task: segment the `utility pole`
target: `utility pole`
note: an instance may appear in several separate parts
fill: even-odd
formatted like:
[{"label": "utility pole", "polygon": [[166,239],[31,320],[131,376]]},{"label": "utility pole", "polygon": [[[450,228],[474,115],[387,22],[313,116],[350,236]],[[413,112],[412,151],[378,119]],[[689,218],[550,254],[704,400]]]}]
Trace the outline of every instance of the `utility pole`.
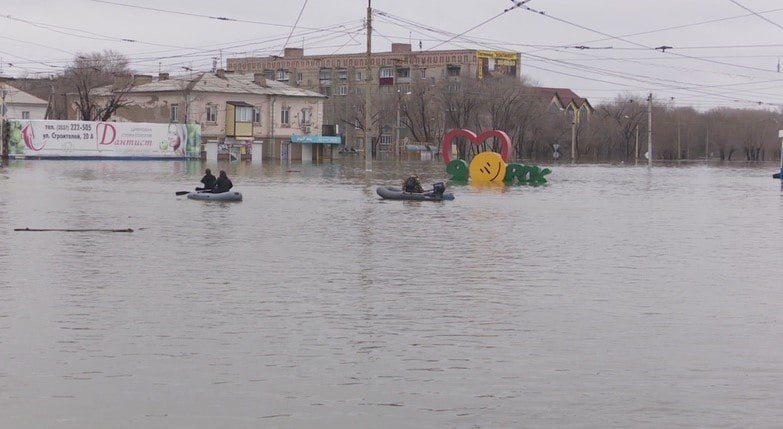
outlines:
[{"label": "utility pole", "polygon": [[572,164],[576,162],[576,134],[577,120],[576,111],[574,111],[574,115],[572,119],[571,140],[571,158]]},{"label": "utility pole", "polygon": [[706,134],[705,153],[705,162],[708,162],[709,160],[709,124],[707,124],[706,127]]},{"label": "utility pole", "polygon": [[371,0],[368,0],[367,15],[366,20],[367,30],[365,80],[365,122],[364,126],[365,136],[365,167],[366,171],[372,171],[372,151],[373,147],[372,142],[371,127],[370,123],[371,119],[370,109],[371,101],[371,85],[372,81],[371,72],[371,55],[372,15]]},{"label": "utility pole", "polygon": [[399,152],[400,129],[401,116],[400,112],[401,108],[400,103],[401,105],[400,95],[398,94],[397,102],[396,123],[396,134],[395,147],[396,155],[399,156],[400,150]]},{"label": "utility pole", "polygon": [[637,121],[635,128],[635,165],[638,165],[639,147],[639,124]]},{"label": "utility pole", "polygon": [[2,99],[2,104],[0,104],[0,160],[4,161],[8,161],[8,146],[6,143],[6,137],[4,132],[6,121],[6,106],[5,102],[7,93],[5,84],[0,86],[0,95]]},{"label": "utility pole", "polygon": [[652,167],[653,152],[652,143],[652,93],[650,93],[647,100],[648,102],[648,168]]}]

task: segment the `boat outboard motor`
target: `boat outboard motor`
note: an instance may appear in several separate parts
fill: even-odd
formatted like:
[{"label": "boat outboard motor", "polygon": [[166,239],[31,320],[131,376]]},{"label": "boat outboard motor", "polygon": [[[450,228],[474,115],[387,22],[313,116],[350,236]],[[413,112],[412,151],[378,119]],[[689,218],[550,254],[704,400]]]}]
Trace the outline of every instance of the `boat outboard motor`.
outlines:
[{"label": "boat outboard motor", "polygon": [[446,188],[444,183],[442,182],[438,182],[434,184],[433,185],[433,190],[434,194],[438,196],[442,196],[445,191]]}]

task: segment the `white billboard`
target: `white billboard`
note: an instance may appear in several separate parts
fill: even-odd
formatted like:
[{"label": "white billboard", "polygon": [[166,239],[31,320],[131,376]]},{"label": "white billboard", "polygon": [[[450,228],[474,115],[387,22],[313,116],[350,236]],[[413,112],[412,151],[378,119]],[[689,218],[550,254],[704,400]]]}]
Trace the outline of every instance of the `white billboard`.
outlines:
[{"label": "white billboard", "polygon": [[10,120],[9,158],[75,158],[90,159],[94,158],[167,159],[198,158],[201,150],[200,139],[200,126],[191,124],[173,124],[43,120]]}]

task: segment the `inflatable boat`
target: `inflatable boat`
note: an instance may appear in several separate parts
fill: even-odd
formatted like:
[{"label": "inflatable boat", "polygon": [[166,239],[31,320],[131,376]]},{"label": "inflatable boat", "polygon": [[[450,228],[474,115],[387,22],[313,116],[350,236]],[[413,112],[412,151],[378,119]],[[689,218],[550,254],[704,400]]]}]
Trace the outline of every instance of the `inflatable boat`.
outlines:
[{"label": "inflatable boat", "polygon": [[219,193],[215,193],[202,191],[192,191],[187,194],[187,199],[199,200],[222,201],[242,201],[242,194],[239,192],[231,191]]},{"label": "inflatable boat", "polygon": [[441,182],[434,184],[433,190],[422,192],[405,192],[402,188],[382,186],[377,187],[376,191],[379,196],[384,199],[399,200],[432,201],[454,200],[454,195],[449,192],[445,192],[445,185]]}]

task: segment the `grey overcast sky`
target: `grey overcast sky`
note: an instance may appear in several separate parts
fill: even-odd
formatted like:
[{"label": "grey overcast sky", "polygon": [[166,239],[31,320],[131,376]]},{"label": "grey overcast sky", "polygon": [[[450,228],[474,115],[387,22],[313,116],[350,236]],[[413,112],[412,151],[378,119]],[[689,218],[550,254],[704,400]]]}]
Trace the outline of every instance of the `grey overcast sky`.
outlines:
[{"label": "grey overcast sky", "polygon": [[[539,86],[570,88],[596,105],[620,97],[646,98],[649,92],[657,99],[702,110],[717,107],[778,109],[783,107],[783,78],[780,63],[783,52],[783,0],[373,0],[373,52],[388,51],[392,42],[411,42],[414,49],[431,50],[458,48],[521,51],[523,76]],[[0,22],[0,76],[48,76],[62,70],[77,54],[112,49],[128,57],[135,72],[150,74],[166,72],[176,75],[212,69],[213,60],[223,65],[228,57],[280,55],[284,46],[303,47],[306,54],[357,53],[366,51],[365,21],[368,0],[300,0],[280,1],[220,0],[4,0]]]}]

